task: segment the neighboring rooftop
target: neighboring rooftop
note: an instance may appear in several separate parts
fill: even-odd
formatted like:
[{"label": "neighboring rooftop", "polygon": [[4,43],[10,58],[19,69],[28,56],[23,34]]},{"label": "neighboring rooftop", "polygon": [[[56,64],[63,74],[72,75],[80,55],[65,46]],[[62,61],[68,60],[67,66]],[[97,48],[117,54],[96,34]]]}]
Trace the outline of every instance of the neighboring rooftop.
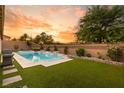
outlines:
[{"label": "neighboring rooftop", "polygon": [[4,35],[3,36],[3,40],[10,40],[12,38],[10,36]]}]

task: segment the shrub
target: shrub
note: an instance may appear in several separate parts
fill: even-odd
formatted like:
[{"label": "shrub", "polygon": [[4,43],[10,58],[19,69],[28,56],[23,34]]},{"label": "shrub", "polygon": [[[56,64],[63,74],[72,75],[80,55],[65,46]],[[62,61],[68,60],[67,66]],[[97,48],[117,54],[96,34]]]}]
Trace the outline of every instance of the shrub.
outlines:
[{"label": "shrub", "polygon": [[107,54],[107,56],[111,58],[111,60],[116,61],[120,61],[120,59],[122,56],[122,52],[120,48],[114,48],[116,47],[108,49]]},{"label": "shrub", "polygon": [[45,48],[41,45],[40,48],[42,50]]},{"label": "shrub", "polygon": [[81,48],[78,48],[77,50],[76,48],[76,52],[77,56],[84,56],[85,52],[85,49]]},{"label": "shrub", "polygon": [[87,57],[91,57],[93,56],[89,53],[87,53],[86,55]]},{"label": "shrub", "polygon": [[49,45],[46,49],[46,51],[50,51],[50,47]]},{"label": "shrub", "polygon": [[31,47],[32,43],[31,40],[27,40],[26,42],[28,47]]},{"label": "shrub", "polygon": [[54,51],[58,51],[58,50],[57,46],[54,46]]},{"label": "shrub", "polygon": [[20,50],[22,51],[25,50],[21,48]]},{"label": "shrub", "polygon": [[67,45],[64,49],[64,54],[68,54],[68,48]]},{"label": "shrub", "polygon": [[43,44],[41,43],[39,43],[40,49],[43,50],[44,48]]},{"label": "shrub", "polygon": [[103,56],[99,53],[101,52],[97,52],[98,58],[101,59],[102,57]]},{"label": "shrub", "polygon": [[14,49],[17,50],[19,49],[19,46],[18,45],[14,45]]}]

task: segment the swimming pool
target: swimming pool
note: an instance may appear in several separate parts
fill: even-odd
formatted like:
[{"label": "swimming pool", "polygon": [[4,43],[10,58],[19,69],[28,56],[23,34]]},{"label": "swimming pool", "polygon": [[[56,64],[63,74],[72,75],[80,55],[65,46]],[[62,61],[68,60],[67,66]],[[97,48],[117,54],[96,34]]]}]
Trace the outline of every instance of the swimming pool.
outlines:
[{"label": "swimming pool", "polygon": [[28,60],[30,60],[32,62],[44,62],[42,61],[47,62],[51,62],[63,59],[67,56],[54,52],[52,53],[53,52],[40,51],[41,52],[27,51],[19,51],[18,54],[22,56]]},{"label": "swimming pool", "polygon": [[66,62],[70,60],[73,60],[71,59],[66,55],[55,52],[41,51],[36,51],[38,52],[32,51],[19,51],[14,53],[14,57],[20,65],[24,68],[25,68],[37,65],[42,65],[46,67],[49,66],[57,64],[64,62]]}]

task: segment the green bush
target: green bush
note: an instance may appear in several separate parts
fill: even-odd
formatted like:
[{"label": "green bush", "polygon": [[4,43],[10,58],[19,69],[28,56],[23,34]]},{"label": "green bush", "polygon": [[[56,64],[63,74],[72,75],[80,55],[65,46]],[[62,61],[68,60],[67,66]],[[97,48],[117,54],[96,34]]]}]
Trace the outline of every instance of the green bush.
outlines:
[{"label": "green bush", "polygon": [[14,49],[17,50],[19,49],[19,46],[18,45],[14,45]]},{"label": "green bush", "polygon": [[100,52],[97,52],[98,58],[101,59],[102,59],[102,56]]},{"label": "green bush", "polygon": [[85,52],[85,49],[81,48],[78,48],[77,50],[76,48],[76,52],[77,56],[84,56]]},{"label": "green bush", "polygon": [[58,50],[57,46],[54,46],[54,51],[58,51]]},{"label": "green bush", "polygon": [[87,57],[91,57],[93,56],[89,53],[87,53],[86,55]]},{"label": "green bush", "polygon": [[40,48],[42,50],[45,48],[41,45]]},{"label": "green bush", "polygon": [[28,47],[31,47],[32,43],[32,41],[31,40],[27,40],[26,42]]},{"label": "green bush", "polygon": [[107,56],[111,58],[111,60],[116,61],[120,61],[120,59],[122,56],[122,50],[119,48],[114,48],[116,47],[108,49],[107,54]]},{"label": "green bush", "polygon": [[49,45],[46,49],[46,51],[50,51],[50,47]]},{"label": "green bush", "polygon": [[68,54],[68,48],[67,45],[64,49],[64,54]]}]

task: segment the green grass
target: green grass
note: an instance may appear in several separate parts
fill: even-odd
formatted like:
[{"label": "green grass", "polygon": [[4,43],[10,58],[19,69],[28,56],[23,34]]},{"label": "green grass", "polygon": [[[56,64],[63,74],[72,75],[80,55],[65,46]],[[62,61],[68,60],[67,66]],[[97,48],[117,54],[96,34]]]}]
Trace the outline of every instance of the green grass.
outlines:
[{"label": "green grass", "polygon": [[20,65],[15,61],[14,62],[19,71],[19,73],[22,77],[23,78],[23,82],[17,84],[17,83],[13,86],[18,86],[22,84],[23,83],[29,87],[33,88],[38,87],[36,88],[42,87],[47,88],[51,87],[50,88],[54,87],[53,88],[59,87],[64,88],[79,87],[77,88],[83,87],[87,88],[92,87],[92,88],[97,87],[95,88],[103,87],[107,87],[105,88],[113,87],[111,88],[117,87],[119,88],[124,87],[124,70],[122,67],[118,66],[111,65],[105,64],[98,62],[96,62],[77,58],[68,62],[52,66],[48,67],[44,67],[40,65],[39,66],[29,67],[31,68],[22,69]]},{"label": "green grass", "polygon": [[22,88],[24,86],[24,82],[23,81],[20,81],[13,83],[3,87],[4,88]]}]

